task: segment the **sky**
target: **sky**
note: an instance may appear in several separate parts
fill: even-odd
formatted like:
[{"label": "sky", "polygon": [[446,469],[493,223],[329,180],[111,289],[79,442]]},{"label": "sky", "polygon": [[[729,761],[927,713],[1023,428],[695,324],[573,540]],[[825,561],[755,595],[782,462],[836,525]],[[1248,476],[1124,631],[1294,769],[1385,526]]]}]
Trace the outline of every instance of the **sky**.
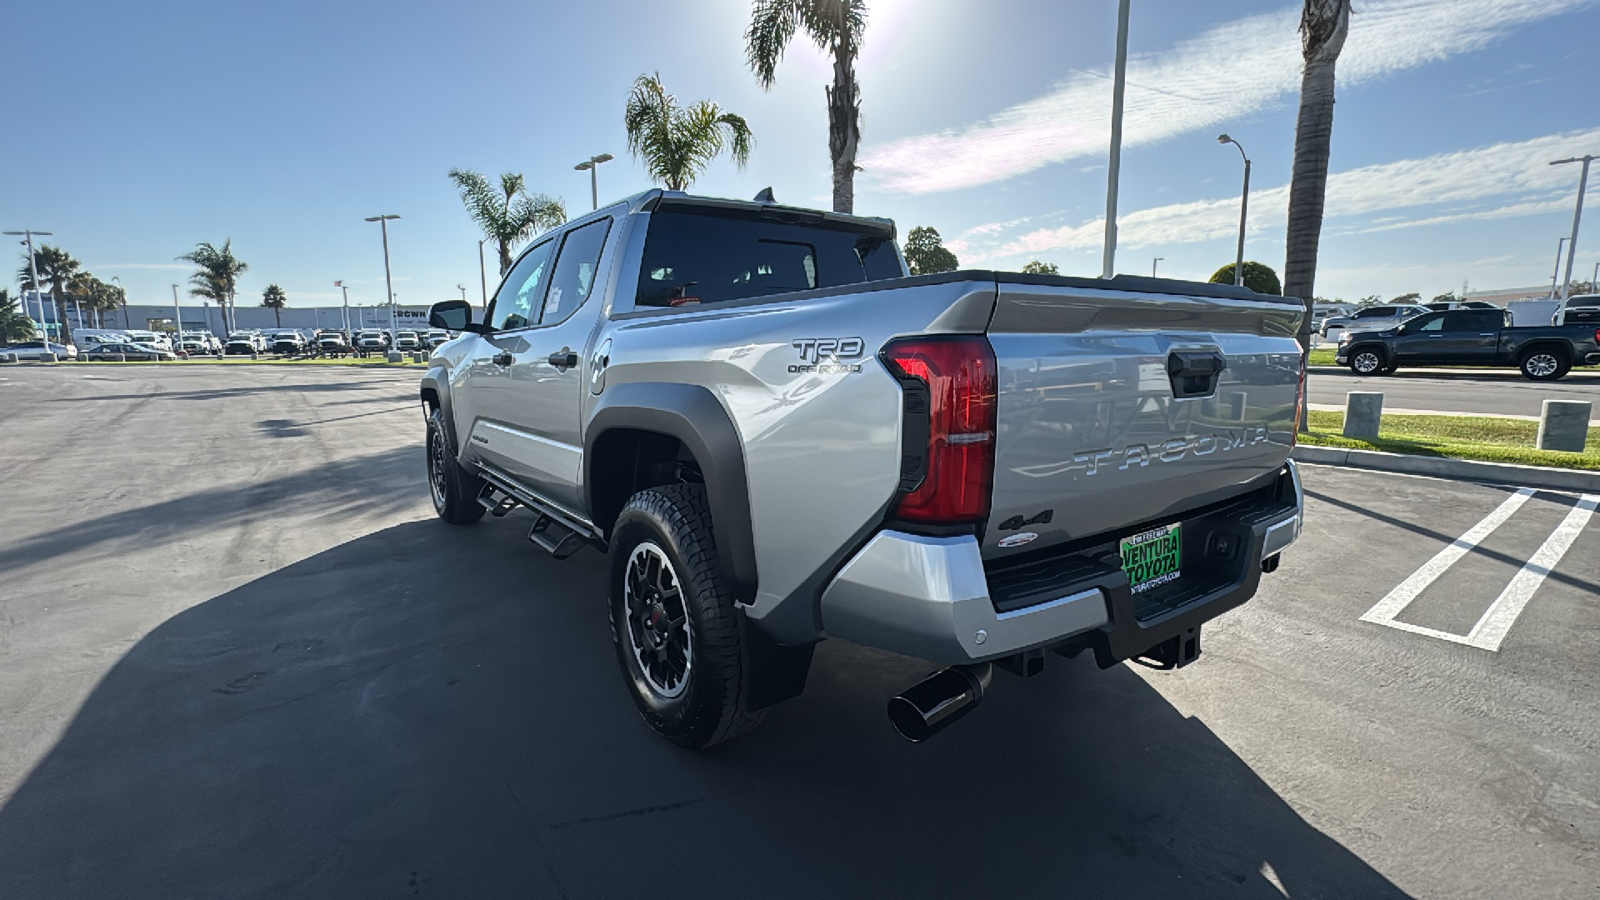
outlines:
[{"label": "sky", "polygon": [[[8,133],[0,143],[0,230],[42,229],[102,279],[118,276],[134,303],[166,303],[192,269],[174,259],[201,241],[231,243],[250,269],[241,282],[241,305],[275,282],[296,306],[337,304],[342,278],[355,305],[383,301],[383,254],[374,214],[399,214],[388,234],[396,299],[407,306],[480,293],[477,233],[445,173],[453,167],[524,174],[531,189],[562,199],[573,215],[590,207],[589,176],[572,165],[602,152],[617,156],[598,170],[602,203],[653,186],[626,148],[622,109],[633,79],[654,72],[682,102],[710,99],[747,119],[757,142],[748,167],[715,161],[691,192],[748,199],[770,185],[781,203],[828,208],[831,196],[824,86],[832,79],[828,61],[801,39],[792,45],[769,92],[758,87],[743,58],[749,0],[591,0],[584,2],[293,0],[254,4],[149,0],[136,4],[56,0],[8,9],[8,43]],[[1339,74],[1317,295],[1344,299],[1549,284],[1558,240],[1570,232],[1579,166],[1547,162],[1600,150],[1600,0],[1357,0]],[[938,229],[964,267],[1014,269],[1033,259],[1056,263],[1064,274],[1100,273],[1116,0],[869,0],[869,25],[858,69],[864,114],[855,212]],[[1234,257],[1242,160],[1215,135],[1229,132],[1253,159],[1246,256],[1280,270],[1299,81],[1298,5],[1284,0],[1132,0],[1116,271],[1147,274],[1203,280]],[[1600,208],[1578,246],[1574,276],[1587,279],[1600,259]],[[490,251],[488,289],[499,280]]]}]

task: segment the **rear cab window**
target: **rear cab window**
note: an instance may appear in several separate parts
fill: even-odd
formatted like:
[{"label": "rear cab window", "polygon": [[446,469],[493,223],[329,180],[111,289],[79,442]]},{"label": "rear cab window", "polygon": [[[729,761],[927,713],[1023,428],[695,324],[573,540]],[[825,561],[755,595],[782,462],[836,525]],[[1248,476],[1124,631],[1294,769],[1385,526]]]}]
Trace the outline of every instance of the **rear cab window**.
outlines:
[{"label": "rear cab window", "polygon": [[819,214],[787,210],[749,210],[689,205],[665,205],[652,214],[641,261],[635,305],[640,308],[697,306],[813,289],[847,286],[869,281],[900,277],[904,274],[890,227],[826,220]]}]

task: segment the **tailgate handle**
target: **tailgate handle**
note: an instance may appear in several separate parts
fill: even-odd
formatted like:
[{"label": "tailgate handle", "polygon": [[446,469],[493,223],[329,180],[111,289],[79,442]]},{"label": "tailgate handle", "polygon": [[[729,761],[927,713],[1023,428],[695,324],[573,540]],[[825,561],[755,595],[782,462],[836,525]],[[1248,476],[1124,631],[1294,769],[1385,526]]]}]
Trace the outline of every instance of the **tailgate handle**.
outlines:
[{"label": "tailgate handle", "polygon": [[1183,398],[1209,396],[1215,391],[1220,375],[1227,367],[1226,359],[1219,351],[1171,351],[1167,363],[1167,367],[1174,397]]}]

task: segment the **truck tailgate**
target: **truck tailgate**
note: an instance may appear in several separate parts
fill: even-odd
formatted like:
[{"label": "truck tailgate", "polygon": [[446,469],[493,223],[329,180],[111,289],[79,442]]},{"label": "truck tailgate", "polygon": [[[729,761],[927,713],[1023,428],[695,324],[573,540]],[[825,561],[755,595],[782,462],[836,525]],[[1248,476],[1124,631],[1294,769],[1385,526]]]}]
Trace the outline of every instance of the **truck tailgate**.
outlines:
[{"label": "truck tailgate", "polygon": [[1252,295],[1240,289],[1126,278],[1095,287],[1076,279],[1030,278],[1012,281],[1002,274],[988,336],[998,363],[996,458],[991,513],[981,550],[987,560],[1094,536],[1127,535],[1235,495],[1281,470],[1291,450],[1300,375],[1300,350],[1294,336],[1304,309],[1298,301]]}]

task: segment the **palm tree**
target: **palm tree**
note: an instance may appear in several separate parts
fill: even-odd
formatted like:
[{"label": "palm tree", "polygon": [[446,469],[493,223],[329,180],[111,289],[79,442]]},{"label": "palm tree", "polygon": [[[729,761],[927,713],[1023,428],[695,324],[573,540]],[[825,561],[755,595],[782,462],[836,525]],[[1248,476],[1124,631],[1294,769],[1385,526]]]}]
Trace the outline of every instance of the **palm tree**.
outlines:
[{"label": "palm tree", "polygon": [[287,297],[281,287],[274,283],[267,286],[263,293],[262,307],[274,309],[276,327],[281,328],[281,310],[287,306]]},{"label": "palm tree", "polygon": [[533,234],[563,224],[567,218],[563,203],[544,194],[528,194],[522,174],[506,173],[501,175],[498,190],[483,175],[469,170],[453,169],[447,174],[459,191],[470,217],[498,247],[501,276],[511,269],[513,248]]},{"label": "palm tree", "polygon": [[855,68],[866,26],[866,0],[754,0],[750,27],[745,31],[747,61],[765,90],[775,82],[776,68],[790,40],[800,28],[819,49],[833,57],[833,85],[826,90],[829,116],[829,147],[833,170],[833,211],[848,214],[853,211],[853,185],[860,134],[860,91]]},{"label": "palm tree", "polygon": [[192,274],[190,295],[213,300],[223,310],[226,331],[234,331],[231,309],[239,275],[248,270],[248,265],[231,254],[231,237],[220,249],[209,243],[198,244],[193,252],[176,257],[180,261],[190,262],[200,269]]},{"label": "palm tree", "polygon": [[35,332],[34,323],[28,315],[19,309],[19,301],[10,297],[7,289],[0,289],[0,346],[33,339]]},{"label": "palm tree", "polygon": [[675,97],[666,92],[658,74],[638,76],[628,97],[625,113],[628,147],[653,178],[662,182],[667,189],[682,191],[701,175],[710,162],[727,150],[741,170],[747,164],[754,137],[743,117],[725,111],[716,103],[705,99],[687,107],[680,107]]},{"label": "palm tree", "polygon": [[[1335,95],[1335,65],[1348,31],[1351,0],[1305,0],[1300,27],[1304,63],[1288,211],[1283,295],[1303,299],[1309,308],[1314,296],[1314,283],[1326,188]],[[1309,353],[1309,337],[1302,329],[1302,354]],[[1302,429],[1308,428],[1304,405],[1300,417]]]},{"label": "palm tree", "polygon": [[[66,304],[70,295],[71,285],[81,272],[81,263],[59,248],[42,244],[35,250],[31,266],[26,252],[23,256],[24,264],[19,271],[18,278],[24,289],[50,293],[54,302],[58,332],[54,339],[61,343],[71,343],[71,329],[66,314]],[[39,284],[35,286],[33,279],[33,268],[38,270]]]}]

